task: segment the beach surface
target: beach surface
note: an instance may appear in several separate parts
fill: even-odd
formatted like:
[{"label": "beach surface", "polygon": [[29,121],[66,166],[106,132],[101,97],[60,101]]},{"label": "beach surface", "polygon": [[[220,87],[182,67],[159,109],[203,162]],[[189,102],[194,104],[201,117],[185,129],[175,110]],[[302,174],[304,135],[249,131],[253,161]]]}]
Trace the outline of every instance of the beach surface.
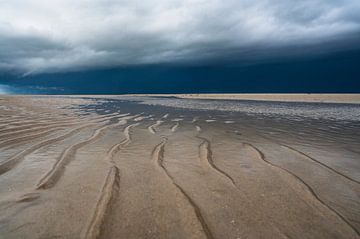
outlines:
[{"label": "beach surface", "polygon": [[336,103],[347,103],[360,104],[360,94],[230,94],[232,93],[224,94],[210,94],[164,94],[152,95],[146,94],[128,95],[131,96],[161,96],[170,97],[170,96],[187,99],[210,99],[233,100],[247,100],[264,101],[297,102],[313,102]]},{"label": "beach surface", "polygon": [[175,98],[170,95],[149,96],[145,95],[126,96],[0,96],[0,238],[134,238],[175,239],[202,238],[206,239],[243,238],[360,238],[360,105],[355,104],[359,97],[337,99],[344,104],[284,102],[265,101],[271,98],[242,99],[214,97],[207,99],[200,95],[189,95]]}]

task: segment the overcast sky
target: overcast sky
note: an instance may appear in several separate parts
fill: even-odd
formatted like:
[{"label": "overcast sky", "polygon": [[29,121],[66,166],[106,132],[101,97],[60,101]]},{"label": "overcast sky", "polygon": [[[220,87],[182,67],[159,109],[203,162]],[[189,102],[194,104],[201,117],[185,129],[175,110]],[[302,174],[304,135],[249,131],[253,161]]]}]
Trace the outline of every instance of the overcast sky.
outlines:
[{"label": "overcast sky", "polygon": [[190,64],[219,59],[243,59],[266,56],[267,52],[275,53],[279,49],[290,53],[293,46],[317,46],[323,43],[344,41],[357,35],[360,31],[360,0],[354,0],[173,0],[75,0],[0,0],[0,71],[16,71],[24,74],[63,71],[155,63],[186,63]]}]

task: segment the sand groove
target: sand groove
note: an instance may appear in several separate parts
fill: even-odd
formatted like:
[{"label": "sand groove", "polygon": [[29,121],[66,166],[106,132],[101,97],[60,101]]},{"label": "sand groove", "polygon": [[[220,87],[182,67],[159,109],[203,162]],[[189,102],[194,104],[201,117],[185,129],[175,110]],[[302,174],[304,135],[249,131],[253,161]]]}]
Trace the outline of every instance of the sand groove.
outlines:
[{"label": "sand groove", "polygon": [[99,237],[104,227],[104,223],[106,215],[108,214],[111,208],[111,203],[114,199],[119,190],[120,184],[119,185],[120,180],[119,169],[114,165],[110,167],[110,168],[102,188],[91,219],[82,236],[82,238],[87,239],[95,239]]},{"label": "sand groove", "polygon": [[[123,147],[127,145],[131,142],[131,138],[130,129],[140,124],[141,123],[135,123],[130,125],[129,125],[124,129],[125,139],[121,142],[113,146],[107,153],[107,157],[109,161],[112,165],[110,168],[103,186],[93,214],[89,223],[82,237],[82,238],[87,239],[95,239],[99,237],[104,227],[104,225],[106,214],[108,214],[111,207],[111,201],[115,198],[120,186],[119,181],[120,181],[119,170],[117,166],[115,166],[113,158],[119,150]],[[115,125],[122,125],[127,123],[127,119],[122,120]]]},{"label": "sand groove", "polygon": [[156,127],[157,127],[165,121],[158,120],[156,123],[148,127],[149,132],[153,134],[156,134]]},{"label": "sand groove", "polygon": [[349,220],[340,213],[338,211],[327,204],[319,197],[309,184],[308,184],[301,178],[292,172],[283,167],[274,164],[267,160],[265,156],[262,151],[255,146],[249,143],[244,143],[244,145],[246,145],[253,149],[258,155],[259,160],[260,159],[268,165],[273,168],[278,169],[286,173],[305,186],[313,197],[321,204],[330,211],[337,215],[341,221],[342,221],[348,226],[360,237],[360,233],[355,226],[352,225]]},{"label": "sand groove", "polygon": [[174,178],[170,175],[168,171],[163,164],[164,155],[165,149],[165,145],[168,139],[164,137],[162,142],[156,146],[155,147],[152,153],[152,156],[153,160],[159,168],[163,171],[166,176],[171,182],[182,194],[186,199],[193,209],[196,216],[201,225],[205,235],[207,239],[212,239],[214,238],[205,220],[202,215],[200,208],[197,205],[192,199],[183,189],[180,185],[175,182]]},{"label": "sand groove", "polygon": [[[21,137],[25,137],[29,135],[28,133],[40,133],[44,131],[42,130],[46,131],[50,129],[66,127],[67,127],[79,124],[77,123],[65,123],[67,124],[61,123],[53,124],[51,124],[47,126],[31,128],[29,129],[25,129],[23,130],[10,132],[0,135],[0,140],[4,139],[2,138],[15,137],[21,135]],[[23,135],[24,134],[26,135]]]},{"label": "sand groove", "polygon": [[139,116],[143,114],[145,113],[143,112],[138,115],[139,117],[137,117],[133,120],[136,122],[141,121],[148,119],[152,117],[152,115],[145,116]]},{"label": "sand groove", "polygon": [[35,139],[35,138],[39,138],[43,136],[45,136],[57,131],[65,129],[64,127],[54,127],[52,129],[35,134],[28,135],[22,136],[4,141],[0,143],[0,148],[3,147],[8,147],[12,145],[18,145],[19,143]]},{"label": "sand groove", "polygon": [[176,131],[179,126],[179,123],[176,123],[176,124],[172,126],[170,130],[173,132],[177,132]]},{"label": "sand groove", "polygon": [[129,117],[130,113],[126,113],[122,114],[115,113],[113,114],[108,114],[103,116],[97,117],[95,117],[89,120],[94,120],[100,122],[107,121],[105,120],[118,119],[125,119],[129,118],[129,119],[134,117],[136,116],[130,116]]},{"label": "sand groove", "polygon": [[[52,120],[49,118],[42,118],[34,119],[36,118],[30,119],[25,118],[25,116],[21,118],[19,118],[8,120],[2,120],[1,123],[7,125],[21,125],[25,123],[35,123],[39,121],[40,120]],[[23,119],[25,120],[22,120]]]},{"label": "sand groove", "polygon": [[72,160],[75,155],[76,151],[82,147],[96,140],[102,136],[104,131],[108,128],[114,125],[107,125],[98,129],[94,132],[92,136],[85,140],[73,145],[69,147],[65,150],[63,152],[59,158],[51,169],[51,170],[42,177],[37,185],[36,189],[45,189],[50,188],[55,185],[58,180],[62,175],[64,171],[67,164]]},{"label": "sand groove", "polygon": [[347,179],[355,183],[360,184],[360,182],[340,172],[329,166],[314,158],[306,154],[305,153],[290,146],[285,145],[281,144],[280,144],[282,147],[287,149],[290,151],[294,152],[294,153],[299,155],[309,160],[310,161],[312,161],[326,168],[334,173]]},{"label": "sand groove", "polygon": [[22,151],[14,156],[10,158],[1,164],[0,165],[0,175],[10,170],[14,167],[20,162],[29,154],[43,147],[65,139],[79,132],[85,128],[90,127],[95,125],[93,124],[87,124],[72,130],[67,133],[60,136],[43,141]]},{"label": "sand groove", "polygon": [[21,124],[21,126],[14,126],[10,127],[0,130],[0,132],[1,136],[6,133],[11,132],[19,132],[17,131],[28,129],[34,127],[48,126],[51,125],[51,122],[35,122],[37,123]]},{"label": "sand groove", "polygon": [[235,183],[234,179],[228,174],[219,168],[215,165],[213,160],[211,146],[210,141],[205,138],[199,136],[195,136],[198,138],[204,141],[199,145],[199,155],[200,161],[204,166],[209,168],[211,169],[220,175],[224,177],[229,180],[234,187],[236,186]]},{"label": "sand groove", "polygon": [[49,120],[36,119],[38,120],[32,120],[18,121],[11,123],[6,123],[2,121],[0,122],[2,127],[5,129],[3,130],[20,127],[30,126],[34,124],[42,123],[46,123],[46,122],[50,123],[54,120],[47,119]]},{"label": "sand groove", "polygon": [[34,201],[35,200],[39,198],[41,196],[37,193],[28,193],[24,195],[23,195],[16,200],[17,203],[28,202]]},{"label": "sand groove", "polygon": [[[21,142],[47,135],[49,133],[54,132],[54,131],[63,129],[70,126],[79,125],[79,121],[75,122],[65,121],[61,121],[63,122],[51,123],[50,123],[43,127],[39,127],[27,129],[32,126],[31,125],[27,126],[24,130],[0,135],[0,139],[5,137],[12,136],[16,136],[20,135],[19,137],[8,139],[0,143],[0,147],[4,147]],[[91,119],[90,118],[90,122],[100,122],[115,118],[113,114],[105,115],[105,116],[95,117]],[[127,115],[129,114],[124,114],[120,115],[116,114],[116,115],[121,116]],[[34,134],[26,134],[28,133],[36,133]],[[7,129],[10,130],[11,132],[11,129]],[[24,134],[26,135],[21,135]]]},{"label": "sand groove", "polygon": [[[117,166],[115,166],[113,158],[118,151],[123,147],[127,145],[131,142],[131,138],[130,129],[140,124],[141,123],[135,123],[130,125],[129,125],[124,129],[124,133],[126,138],[121,142],[113,146],[107,153],[107,157],[109,161],[112,165],[109,170],[107,177],[103,186],[93,214],[89,223],[82,237],[82,238],[87,239],[94,239],[98,238],[101,234],[101,232],[105,226],[104,225],[106,214],[108,214],[111,207],[111,201],[115,198],[120,186],[119,181],[120,181],[119,170]],[[124,124],[128,121],[123,120],[121,124]]]},{"label": "sand groove", "polygon": [[130,129],[140,124],[141,123],[135,123],[130,125],[129,125],[124,129],[125,139],[119,143],[114,145],[108,152],[108,157],[110,162],[113,162],[113,158],[118,151],[122,148],[128,145],[131,141],[131,136]]}]

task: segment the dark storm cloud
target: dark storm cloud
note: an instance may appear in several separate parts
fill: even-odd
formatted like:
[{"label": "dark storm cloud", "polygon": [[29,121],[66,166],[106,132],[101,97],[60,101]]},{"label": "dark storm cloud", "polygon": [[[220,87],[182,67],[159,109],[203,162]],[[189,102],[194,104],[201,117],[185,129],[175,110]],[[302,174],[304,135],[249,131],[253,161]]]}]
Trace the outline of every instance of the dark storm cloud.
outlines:
[{"label": "dark storm cloud", "polygon": [[[158,63],[197,63],[205,61],[231,59],[240,60],[260,59],[275,55],[302,53],[301,46],[325,45],[335,47],[332,42],[347,41],[360,32],[360,0],[305,0],[301,1],[281,0],[260,0],[256,1],[244,0],[175,0],[171,1],[149,0],[118,1],[90,0],[73,1],[67,0],[13,0],[11,1],[0,1],[0,68],[4,71],[19,71],[27,74],[41,72],[64,71],[91,68]],[[308,53],[319,51],[318,47],[313,47]],[[349,46],[336,44],[340,47]]]}]

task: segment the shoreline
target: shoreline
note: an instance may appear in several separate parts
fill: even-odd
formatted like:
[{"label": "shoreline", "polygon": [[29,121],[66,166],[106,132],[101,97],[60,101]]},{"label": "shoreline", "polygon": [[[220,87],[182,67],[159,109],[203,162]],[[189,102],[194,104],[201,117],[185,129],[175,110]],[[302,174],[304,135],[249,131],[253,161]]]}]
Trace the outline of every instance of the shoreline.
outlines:
[{"label": "shoreline", "polygon": [[127,94],[123,96],[145,96],[149,97],[153,96],[166,97],[175,97],[183,99],[198,99],[221,100],[243,100],[266,101],[289,102],[301,102],[324,103],[337,103],[356,104],[360,104],[360,94],[218,94],[214,94]]},{"label": "shoreline", "polygon": [[106,94],[85,94],[63,95],[38,95],[16,94],[0,95],[0,98],[11,97],[39,97],[43,96],[64,97],[62,96],[71,97],[80,97],[103,98],[109,98],[122,96],[129,97],[175,97],[181,99],[193,99],[216,100],[239,100],[262,101],[287,102],[294,102],[317,103],[329,103],[352,104],[360,104],[360,93],[334,94],[311,94],[296,93],[292,94],[284,93],[274,93],[269,94],[265,93],[258,94],[258,93],[251,94],[247,93],[246,94],[236,93],[214,93],[204,94],[200,94],[120,94],[116,95]]}]

